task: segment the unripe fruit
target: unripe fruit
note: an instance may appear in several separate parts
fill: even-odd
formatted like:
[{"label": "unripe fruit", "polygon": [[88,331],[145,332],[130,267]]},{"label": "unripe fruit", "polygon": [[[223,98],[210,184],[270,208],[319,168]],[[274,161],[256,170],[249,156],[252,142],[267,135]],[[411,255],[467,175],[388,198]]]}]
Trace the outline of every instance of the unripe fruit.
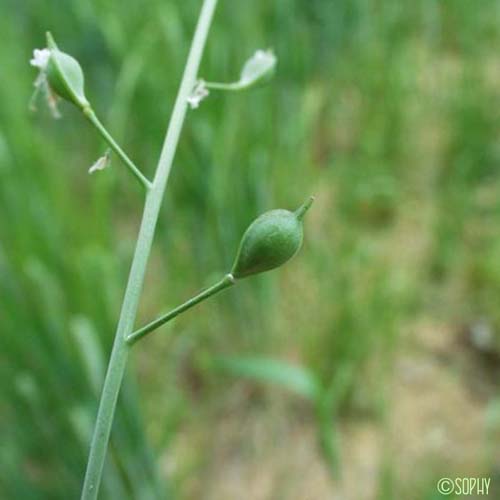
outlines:
[{"label": "unripe fruit", "polygon": [[49,85],[57,95],[82,108],[90,106],[84,94],[84,77],[83,72],[78,61],[69,55],[59,50],[50,33],[47,33],[47,40],[51,55],[48,61],[46,72]]},{"label": "unripe fruit", "polygon": [[273,52],[270,50],[258,50],[251,58],[247,60],[241,72],[240,79],[238,83],[241,88],[246,88],[257,84],[262,83],[271,78],[275,70],[277,59]]},{"label": "unripe fruit", "polygon": [[302,218],[313,202],[314,198],[312,197],[295,212],[281,209],[272,210],[261,215],[251,224],[243,235],[231,274],[236,279],[266,271],[279,267],[293,257],[300,249],[303,238],[303,231]]}]

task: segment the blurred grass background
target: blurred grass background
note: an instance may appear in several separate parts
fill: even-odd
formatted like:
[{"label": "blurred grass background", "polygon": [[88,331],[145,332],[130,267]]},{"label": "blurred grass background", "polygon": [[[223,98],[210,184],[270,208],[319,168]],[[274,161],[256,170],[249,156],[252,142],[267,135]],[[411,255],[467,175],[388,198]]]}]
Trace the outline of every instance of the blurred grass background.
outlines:
[{"label": "blurred grass background", "polygon": [[[479,476],[492,477],[491,495],[500,495],[500,400],[498,388],[500,349],[500,115],[500,5],[497,1],[435,0],[284,0],[220,1],[199,75],[210,80],[234,81],[243,62],[258,48],[273,48],[280,63],[271,84],[242,94],[215,93],[188,115],[163,208],[141,307],[141,323],[178,304],[229,269],[241,234],[254,216],[273,207],[294,208],[312,193],[317,201],[307,217],[305,244],[298,258],[281,270],[249,281],[205,304],[137,346],[120,400],[101,498],[166,498],[213,499],[440,498],[435,487],[438,477]],[[201,1],[149,0],[145,2],[1,0],[0,7],[0,374],[0,498],[61,499],[78,498],[99,394],[137,232],[143,197],[115,157],[112,168],[89,177],[86,170],[106,148],[74,108],[62,105],[63,119],[52,121],[42,102],[36,115],[27,111],[35,73],[28,63],[34,47],[43,47],[45,30],[51,30],[62,49],[78,58],[86,73],[88,98],[130,156],[152,177]],[[311,402],[245,371],[245,359],[291,364],[298,378],[314,378],[325,396]]]}]

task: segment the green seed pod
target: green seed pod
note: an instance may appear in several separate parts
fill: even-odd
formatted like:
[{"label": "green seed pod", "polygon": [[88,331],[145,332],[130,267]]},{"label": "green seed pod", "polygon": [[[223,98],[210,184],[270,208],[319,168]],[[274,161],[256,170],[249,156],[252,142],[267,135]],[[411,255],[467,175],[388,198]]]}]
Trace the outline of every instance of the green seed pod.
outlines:
[{"label": "green seed pod", "polygon": [[241,72],[238,84],[241,88],[245,88],[265,82],[272,77],[276,67],[277,62],[277,58],[271,50],[257,50],[253,56],[246,61]]},{"label": "green seed pod", "polygon": [[57,95],[81,108],[89,107],[89,103],[86,98],[84,92],[84,75],[82,70],[78,61],[69,55],[59,50],[51,34],[47,32],[47,45],[50,50],[50,57],[47,66],[47,80],[50,86]]},{"label": "green seed pod", "polygon": [[241,278],[276,268],[282,265],[294,256],[300,249],[303,238],[303,229],[302,220],[305,213],[311,205],[315,198],[311,197],[299,209],[294,212],[282,209],[272,210],[261,215],[251,224],[243,235],[231,273],[235,279]]}]

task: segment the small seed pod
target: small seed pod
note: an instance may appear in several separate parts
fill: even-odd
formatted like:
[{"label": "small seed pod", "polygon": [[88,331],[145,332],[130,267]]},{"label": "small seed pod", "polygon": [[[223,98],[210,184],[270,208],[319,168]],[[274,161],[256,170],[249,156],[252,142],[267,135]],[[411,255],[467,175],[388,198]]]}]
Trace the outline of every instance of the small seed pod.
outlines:
[{"label": "small seed pod", "polygon": [[57,95],[81,108],[89,107],[89,103],[84,94],[84,74],[78,61],[69,55],[59,50],[51,34],[47,32],[47,45],[50,51],[50,57],[48,61],[46,72],[47,76],[47,80],[51,88]]},{"label": "small seed pod", "polygon": [[277,62],[277,59],[272,50],[257,50],[251,58],[247,60],[242,69],[240,76],[239,87],[245,88],[262,83],[271,78],[275,70]]},{"label": "small seed pod", "polygon": [[272,210],[261,215],[251,224],[243,235],[231,273],[236,280],[241,278],[273,269],[282,265],[294,256],[300,249],[303,238],[303,229],[302,220],[304,215],[315,199],[312,197],[294,212],[282,209]]}]

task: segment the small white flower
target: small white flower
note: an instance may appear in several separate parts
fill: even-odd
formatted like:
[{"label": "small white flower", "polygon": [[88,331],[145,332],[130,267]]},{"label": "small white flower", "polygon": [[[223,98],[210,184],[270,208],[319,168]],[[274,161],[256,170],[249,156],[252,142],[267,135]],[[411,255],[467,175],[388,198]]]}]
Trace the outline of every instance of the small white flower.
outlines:
[{"label": "small white flower", "polygon": [[35,67],[40,68],[41,72],[45,72],[47,68],[48,62],[51,54],[49,49],[45,48],[43,49],[34,49],[33,56],[34,57],[30,60],[30,64]]},{"label": "small white flower", "polygon": [[61,117],[58,107],[58,98],[50,86],[47,79],[47,68],[51,53],[49,49],[46,48],[42,49],[34,49],[33,57],[30,61],[31,65],[39,69],[39,73],[34,82],[35,89],[30,101],[30,105],[29,106],[32,111],[36,111],[36,102],[40,93],[43,93],[46,102],[53,118],[57,119]]},{"label": "small white flower", "polygon": [[108,149],[104,155],[97,159],[97,160],[89,169],[87,173],[92,174],[97,171],[102,170],[109,166],[110,164],[110,152]]},{"label": "small white flower", "polygon": [[204,80],[198,80],[195,85],[190,96],[187,99],[188,104],[190,105],[191,109],[195,109],[199,107],[200,102],[204,99],[209,95],[209,91],[206,87]]}]

